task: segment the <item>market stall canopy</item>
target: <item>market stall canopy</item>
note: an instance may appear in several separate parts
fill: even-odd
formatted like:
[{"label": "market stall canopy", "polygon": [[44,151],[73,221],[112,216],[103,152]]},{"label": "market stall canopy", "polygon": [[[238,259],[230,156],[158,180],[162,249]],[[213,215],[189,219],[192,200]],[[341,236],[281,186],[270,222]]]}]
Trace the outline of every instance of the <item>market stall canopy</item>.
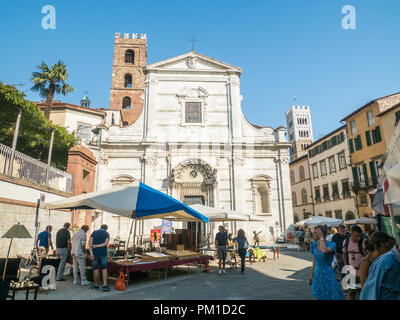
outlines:
[{"label": "market stall canopy", "polygon": [[249,217],[249,221],[256,221],[263,222],[268,221],[268,217],[261,216],[257,216],[251,215]]},{"label": "market stall canopy", "polygon": [[388,189],[385,194],[385,204],[399,204],[400,202],[400,162],[399,162],[389,169],[386,170],[387,179],[388,185]]},{"label": "market stall canopy", "polygon": [[56,201],[47,204],[45,208],[49,210],[62,209],[97,209],[126,217],[139,219],[141,220],[159,218],[164,218],[169,216],[189,221],[196,221],[208,223],[208,218],[181,202],[167,195],[140,182],[136,182],[131,184],[101,191],[94,192]]},{"label": "market stall canopy", "polygon": [[344,221],[344,224],[348,225],[355,224],[377,224],[377,223],[376,219],[372,218],[362,217],[363,218],[348,220]]},{"label": "market stall canopy", "polygon": [[316,216],[300,221],[295,225],[304,225],[310,227],[316,226],[319,225],[326,225],[329,227],[336,227],[343,223],[343,220],[341,219],[332,218],[328,217],[320,216]]},{"label": "market stall canopy", "polygon": [[[209,221],[215,222],[220,221],[249,221],[249,216],[240,213],[236,211],[231,210],[219,209],[200,204],[196,204],[188,206],[206,217],[207,217]],[[184,220],[178,217],[168,216],[163,219],[169,220],[173,220],[177,221]],[[188,221],[195,221],[193,220],[185,220]]]}]

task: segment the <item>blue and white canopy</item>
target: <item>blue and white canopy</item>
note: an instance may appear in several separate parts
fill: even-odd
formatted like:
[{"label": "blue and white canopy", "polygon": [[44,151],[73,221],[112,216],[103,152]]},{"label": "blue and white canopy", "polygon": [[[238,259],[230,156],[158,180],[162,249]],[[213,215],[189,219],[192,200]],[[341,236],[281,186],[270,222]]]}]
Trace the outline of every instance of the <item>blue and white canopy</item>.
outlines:
[{"label": "blue and white canopy", "polygon": [[169,217],[173,216],[181,220],[205,222],[208,223],[208,218],[181,202],[167,195],[140,182],[136,182],[131,184],[101,191],[94,192],[56,201],[46,204],[46,209],[50,210],[61,209],[97,209],[126,217],[140,219],[139,220]]}]

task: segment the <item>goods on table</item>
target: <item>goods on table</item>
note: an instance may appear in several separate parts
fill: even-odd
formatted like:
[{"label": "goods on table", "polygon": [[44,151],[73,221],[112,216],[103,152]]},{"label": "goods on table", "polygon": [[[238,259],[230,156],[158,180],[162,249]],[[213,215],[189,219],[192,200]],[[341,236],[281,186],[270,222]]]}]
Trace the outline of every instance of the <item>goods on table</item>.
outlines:
[{"label": "goods on table", "polygon": [[115,261],[116,263],[122,266],[132,266],[136,264],[136,263],[140,261],[140,259],[132,259],[128,260],[120,259]]},{"label": "goods on table", "polygon": [[158,252],[144,252],[142,256],[142,261],[165,261],[170,260],[170,257],[168,255]]},{"label": "goods on table", "polygon": [[28,280],[21,280],[23,281],[14,282],[16,281],[11,281],[10,286],[10,288],[24,288],[33,287],[35,286],[35,282]]},{"label": "goods on table", "polygon": [[175,250],[167,250],[166,252],[168,255],[173,257],[173,258],[181,260],[182,259],[187,259],[196,258],[201,256],[201,254],[194,252],[186,250],[179,251]]}]

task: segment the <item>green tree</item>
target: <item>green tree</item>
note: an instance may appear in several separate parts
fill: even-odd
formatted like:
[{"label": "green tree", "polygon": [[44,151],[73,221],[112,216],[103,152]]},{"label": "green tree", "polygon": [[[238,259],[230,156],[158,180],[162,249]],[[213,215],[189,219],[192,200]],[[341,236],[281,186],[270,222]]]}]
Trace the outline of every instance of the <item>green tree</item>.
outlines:
[{"label": "green tree", "polygon": [[12,85],[7,85],[0,82],[0,143],[11,147],[12,143],[19,106],[22,108],[22,112],[17,145],[16,149],[20,152],[47,163],[48,154],[50,143],[51,131],[53,127],[55,130],[51,165],[65,171],[67,166],[68,150],[77,143],[74,135],[68,133],[65,128],[53,124],[47,120],[37,105],[25,99],[25,94],[18,90]]},{"label": "green tree", "polygon": [[71,86],[66,83],[68,76],[67,68],[65,64],[61,61],[59,61],[50,68],[47,65],[44,61],[36,67],[41,71],[39,72],[33,72],[31,80],[34,84],[31,90],[39,92],[40,96],[46,99],[44,112],[46,119],[49,119],[55,93],[59,94],[66,95],[74,90]]}]

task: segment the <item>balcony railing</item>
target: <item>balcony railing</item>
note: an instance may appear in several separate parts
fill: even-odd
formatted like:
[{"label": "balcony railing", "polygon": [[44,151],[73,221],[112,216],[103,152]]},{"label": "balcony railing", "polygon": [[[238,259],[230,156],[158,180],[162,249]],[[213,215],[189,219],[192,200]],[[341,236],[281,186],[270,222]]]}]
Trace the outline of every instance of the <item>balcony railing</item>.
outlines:
[{"label": "balcony railing", "polygon": [[[36,184],[50,187],[57,190],[68,192],[72,192],[72,175],[53,167],[49,166],[42,162],[17,151],[15,151],[11,176],[19,178]],[[12,153],[12,149],[4,145],[0,144],[0,173],[8,175],[11,162]],[[47,170],[48,172],[48,183],[46,183]]]},{"label": "balcony railing", "polygon": [[364,179],[363,179],[359,181],[355,181],[350,184],[353,191],[356,192],[357,190],[361,190],[366,189],[378,187],[376,186],[381,183],[381,178],[379,177],[372,177],[374,178]]}]

